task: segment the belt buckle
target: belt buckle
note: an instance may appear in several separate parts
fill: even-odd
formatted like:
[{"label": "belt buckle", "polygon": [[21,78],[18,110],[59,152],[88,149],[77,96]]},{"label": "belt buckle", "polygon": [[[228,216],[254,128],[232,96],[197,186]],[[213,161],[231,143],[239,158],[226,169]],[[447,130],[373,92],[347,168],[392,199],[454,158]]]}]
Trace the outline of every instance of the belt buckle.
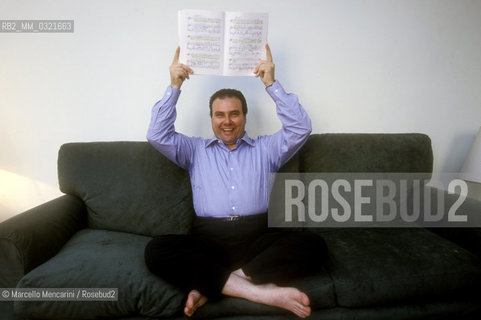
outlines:
[{"label": "belt buckle", "polygon": [[227,219],[230,221],[236,221],[240,219],[240,216],[236,215],[237,216],[231,216]]}]

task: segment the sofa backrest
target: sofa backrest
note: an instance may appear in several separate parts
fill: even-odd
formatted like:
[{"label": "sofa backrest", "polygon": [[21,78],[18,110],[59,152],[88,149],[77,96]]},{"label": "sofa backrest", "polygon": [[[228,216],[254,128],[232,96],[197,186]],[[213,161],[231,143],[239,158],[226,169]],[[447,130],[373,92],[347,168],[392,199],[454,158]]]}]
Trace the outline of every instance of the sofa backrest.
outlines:
[{"label": "sofa backrest", "polygon": [[[59,184],[62,192],[77,196],[85,202],[88,212],[89,227],[94,228],[134,233],[152,236],[169,233],[186,233],[189,229],[194,215],[189,177],[186,171],[178,167],[145,142],[92,142],[65,144],[60,148],[58,162]],[[398,172],[402,173],[415,172],[431,172],[433,162],[430,138],[422,134],[313,134],[299,152],[282,168],[280,172]]]},{"label": "sofa backrest", "polygon": [[[380,208],[400,211],[399,207],[391,207],[393,202],[397,206],[404,205],[408,208],[414,208],[410,201],[412,192],[419,182],[424,183],[430,178],[433,165],[433,158],[430,138],[423,134],[343,134],[313,134],[297,154],[280,170],[280,174],[275,176],[269,204],[269,222],[270,226],[299,227],[304,226],[319,227],[337,227],[341,225],[333,220],[331,215],[320,224],[306,218],[306,207],[311,215],[313,207],[315,215],[335,210],[346,211],[345,207],[340,206],[339,195],[336,196],[334,190],[341,193],[344,200],[353,208],[362,209],[362,214],[377,215]],[[389,206],[379,200],[379,195],[389,197]],[[350,220],[342,224],[343,227],[359,226]],[[347,184],[350,189],[336,187],[333,185],[340,182]],[[295,204],[299,197],[304,204],[303,208]],[[363,186],[362,191],[355,186]],[[364,202],[360,203],[361,195]],[[287,203],[291,204],[288,210]]]},{"label": "sofa backrest", "polygon": [[[430,138],[424,134],[409,133],[405,134],[340,134],[313,134],[299,152],[298,157],[300,172],[347,172],[360,173],[364,172],[413,173],[431,173],[433,168],[433,158]],[[291,163],[286,165],[292,167]]]},{"label": "sofa backrest", "polygon": [[193,214],[190,180],[186,171],[180,168],[163,156],[146,142],[93,142],[89,143],[71,143],[63,145],[60,149],[58,160],[58,169],[60,190],[65,193],[74,195],[80,198],[85,202],[88,212],[88,219],[89,227],[93,228],[127,232],[152,236],[169,233],[186,233],[189,229]]}]

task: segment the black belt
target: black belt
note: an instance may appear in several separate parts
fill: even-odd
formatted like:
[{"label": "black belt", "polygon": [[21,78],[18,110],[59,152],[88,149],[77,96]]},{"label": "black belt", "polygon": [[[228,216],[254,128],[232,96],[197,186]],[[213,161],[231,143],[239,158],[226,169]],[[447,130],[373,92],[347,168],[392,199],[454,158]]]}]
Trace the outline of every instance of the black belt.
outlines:
[{"label": "black belt", "polygon": [[205,221],[218,221],[225,222],[244,221],[248,221],[265,218],[267,217],[267,213],[261,213],[263,214],[258,214],[242,216],[234,215],[236,216],[224,217],[196,217],[197,219]]}]

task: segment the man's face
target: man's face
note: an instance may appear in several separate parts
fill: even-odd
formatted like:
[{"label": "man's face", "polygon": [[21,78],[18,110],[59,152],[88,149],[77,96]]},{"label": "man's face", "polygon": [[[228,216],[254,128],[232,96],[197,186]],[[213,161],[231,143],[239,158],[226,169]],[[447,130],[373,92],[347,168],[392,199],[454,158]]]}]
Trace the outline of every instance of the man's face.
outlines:
[{"label": "man's face", "polygon": [[227,97],[221,99],[219,98],[215,99],[212,104],[212,115],[211,119],[213,132],[217,138],[221,140],[231,149],[235,147],[237,140],[241,138],[244,134],[246,121],[246,118],[242,110],[242,104],[240,100],[236,98]]}]

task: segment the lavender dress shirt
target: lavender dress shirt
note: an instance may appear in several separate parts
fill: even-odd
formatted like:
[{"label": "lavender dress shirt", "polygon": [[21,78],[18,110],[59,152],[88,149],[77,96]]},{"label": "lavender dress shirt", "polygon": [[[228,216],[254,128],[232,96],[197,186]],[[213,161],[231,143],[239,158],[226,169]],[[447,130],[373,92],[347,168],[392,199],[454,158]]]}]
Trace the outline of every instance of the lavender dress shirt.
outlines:
[{"label": "lavender dress shirt", "polygon": [[176,104],[180,94],[181,90],[168,86],[163,98],[154,105],[152,112],[151,121],[147,135],[147,139],[155,148],[172,161],[189,172],[192,186],[194,209],[197,215],[203,217],[221,217],[242,216],[262,213],[267,211],[270,191],[271,173],[275,172],[295,154],[305,142],[311,133],[311,122],[309,117],[298,101],[298,97],[294,94],[286,93],[278,81],[269,86],[266,90],[275,102],[277,114],[282,124],[282,128],[273,135],[260,136],[256,139],[252,139],[245,133],[243,137],[237,141],[236,147],[231,150],[219,139],[215,137],[208,139],[197,137],[189,137],[175,131],[174,123],[176,118]]}]

